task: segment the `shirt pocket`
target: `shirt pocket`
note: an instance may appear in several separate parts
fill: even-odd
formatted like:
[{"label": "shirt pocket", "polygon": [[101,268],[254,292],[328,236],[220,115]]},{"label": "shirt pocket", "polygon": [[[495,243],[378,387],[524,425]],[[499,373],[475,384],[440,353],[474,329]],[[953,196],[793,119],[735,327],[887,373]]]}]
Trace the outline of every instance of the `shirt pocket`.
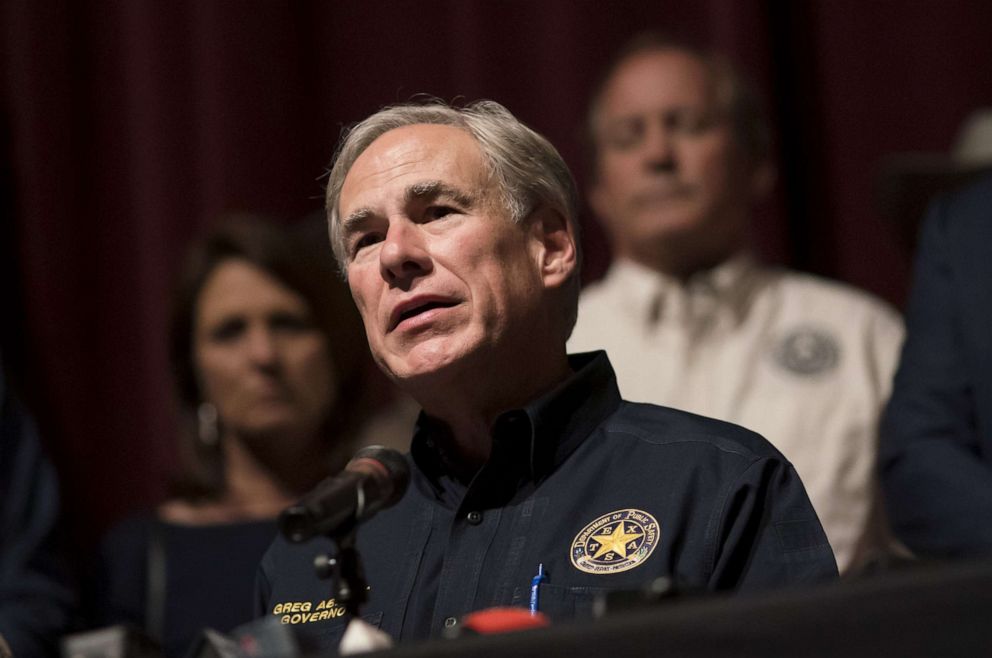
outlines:
[{"label": "shirt pocket", "polygon": [[[594,603],[598,595],[608,592],[608,588],[581,586],[559,586],[542,582],[539,586],[538,599],[538,610],[549,617],[554,622],[566,622],[574,620],[589,620],[593,618]],[[529,607],[530,601],[530,587],[516,587],[514,591],[511,605],[515,607]]]}]

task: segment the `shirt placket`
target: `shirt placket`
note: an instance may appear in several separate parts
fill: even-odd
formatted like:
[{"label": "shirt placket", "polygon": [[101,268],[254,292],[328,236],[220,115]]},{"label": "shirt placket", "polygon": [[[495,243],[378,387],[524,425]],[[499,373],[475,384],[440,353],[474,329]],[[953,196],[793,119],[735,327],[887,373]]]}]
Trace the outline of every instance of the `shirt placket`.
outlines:
[{"label": "shirt placket", "polygon": [[434,635],[456,625],[462,616],[479,608],[477,594],[485,562],[498,530],[502,509],[477,509],[469,505],[463,505],[451,525],[431,628]]},{"label": "shirt placket", "polygon": [[455,626],[462,615],[490,605],[492,587],[487,587],[485,599],[480,598],[480,583],[487,560],[496,543],[502,516],[513,513],[504,507],[511,498],[516,487],[522,460],[528,453],[531,439],[530,422],[524,412],[516,411],[504,415],[494,424],[492,452],[488,461],[467,490],[451,525],[438,594],[431,626],[433,633]]}]

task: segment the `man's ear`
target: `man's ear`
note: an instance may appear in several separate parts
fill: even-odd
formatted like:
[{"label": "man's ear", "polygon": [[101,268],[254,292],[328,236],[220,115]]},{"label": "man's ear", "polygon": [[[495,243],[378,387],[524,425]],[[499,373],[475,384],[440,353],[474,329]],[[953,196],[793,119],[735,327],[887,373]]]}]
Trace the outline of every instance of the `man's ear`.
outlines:
[{"label": "man's ear", "polygon": [[541,205],[531,215],[529,219],[535,254],[545,286],[551,288],[559,287],[571,278],[578,264],[578,249],[573,227],[560,212],[546,205]]}]

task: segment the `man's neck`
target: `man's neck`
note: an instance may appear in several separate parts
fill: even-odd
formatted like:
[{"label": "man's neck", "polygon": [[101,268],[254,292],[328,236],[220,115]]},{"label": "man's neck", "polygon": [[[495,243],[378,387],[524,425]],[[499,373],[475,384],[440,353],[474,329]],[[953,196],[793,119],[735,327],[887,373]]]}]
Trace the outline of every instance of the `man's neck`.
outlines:
[{"label": "man's neck", "polygon": [[485,375],[477,370],[472,381],[438,383],[433,386],[423,385],[409,388],[408,392],[418,400],[436,427],[436,439],[447,466],[463,481],[469,480],[489,458],[492,438],[491,431],[496,419],[505,412],[522,407],[550,391],[572,374],[563,350],[560,357],[551,361],[548,367],[535,369],[522,367],[498,377],[494,368]]}]

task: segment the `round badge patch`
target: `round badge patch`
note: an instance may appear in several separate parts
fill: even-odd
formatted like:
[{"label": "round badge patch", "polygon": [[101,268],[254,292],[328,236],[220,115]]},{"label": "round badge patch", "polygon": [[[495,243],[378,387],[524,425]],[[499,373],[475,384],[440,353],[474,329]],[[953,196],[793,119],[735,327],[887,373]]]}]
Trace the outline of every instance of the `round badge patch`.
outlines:
[{"label": "round badge patch", "polygon": [[617,573],[635,568],[650,556],[659,542],[660,528],[655,518],[644,511],[633,509],[622,509],[603,515],[584,527],[576,536],[571,545],[570,557],[573,566],[584,572],[598,574]]},{"label": "round badge patch", "polygon": [[818,375],[834,369],[840,361],[840,348],[837,339],[827,331],[809,327],[804,327],[795,330],[783,337],[774,349],[774,358],[781,367],[795,374],[806,376]]}]

